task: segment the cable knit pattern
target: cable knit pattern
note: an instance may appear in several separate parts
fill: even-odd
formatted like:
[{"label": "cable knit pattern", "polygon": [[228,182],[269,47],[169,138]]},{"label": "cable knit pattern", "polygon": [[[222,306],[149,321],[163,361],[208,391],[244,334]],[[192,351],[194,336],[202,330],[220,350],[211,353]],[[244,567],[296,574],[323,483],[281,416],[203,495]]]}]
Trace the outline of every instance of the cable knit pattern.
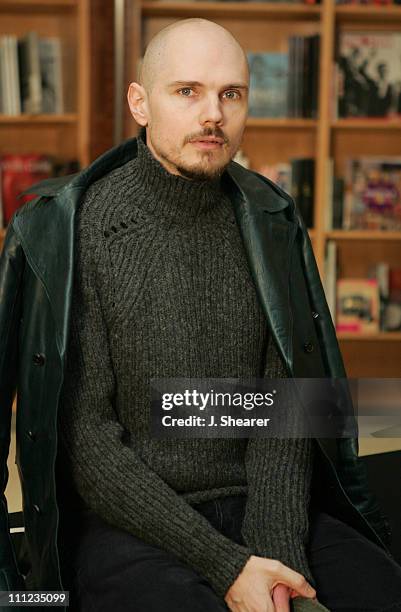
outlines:
[{"label": "cable knit pattern", "polygon": [[[220,181],[193,181],[171,174],[152,156],[141,131],[137,156],[90,186],[80,204],[76,220],[75,268],[70,331],[64,381],[60,396],[58,428],[60,445],[56,471],[61,490],[76,492],[76,510],[93,511],[112,524],[172,553],[206,577],[222,598],[262,539],[257,538],[254,520],[263,519],[258,531],[269,530],[263,545],[277,557],[281,551],[292,567],[304,558],[294,551],[300,540],[289,541],[287,523],[305,526],[304,490],[307,486],[304,470],[305,453],[289,441],[276,445],[260,440],[248,447],[247,439],[156,440],[149,435],[151,377],[255,377],[263,375],[268,364],[275,369],[282,362],[277,352],[266,353],[269,334],[250,274],[231,203],[222,190]],[[249,491],[249,545],[240,546],[217,531],[192,505],[196,502]],[[274,526],[274,534],[285,534],[284,543],[271,536],[270,508],[280,524]],[[277,473],[289,480],[277,487]]]}]

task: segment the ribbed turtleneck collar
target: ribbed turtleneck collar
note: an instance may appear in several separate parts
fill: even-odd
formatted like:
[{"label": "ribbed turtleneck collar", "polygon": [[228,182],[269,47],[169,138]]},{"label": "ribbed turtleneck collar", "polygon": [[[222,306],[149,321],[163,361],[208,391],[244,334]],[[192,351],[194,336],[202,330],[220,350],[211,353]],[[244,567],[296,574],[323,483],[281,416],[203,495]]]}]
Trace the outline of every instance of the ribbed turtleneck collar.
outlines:
[{"label": "ribbed turtleneck collar", "polygon": [[138,150],[137,156],[130,165],[130,181],[141,192],[141,209],[152,214],[172,220],[179,223],[189,223],[207,211],[216,210],[221,204],[224,209],[227,205],[224,201],[225,199],[220,177],[214,180],[194,180],[170,173],[164,167],[153,155],[146,143],[146,129],[141,126],[137,139]]}]

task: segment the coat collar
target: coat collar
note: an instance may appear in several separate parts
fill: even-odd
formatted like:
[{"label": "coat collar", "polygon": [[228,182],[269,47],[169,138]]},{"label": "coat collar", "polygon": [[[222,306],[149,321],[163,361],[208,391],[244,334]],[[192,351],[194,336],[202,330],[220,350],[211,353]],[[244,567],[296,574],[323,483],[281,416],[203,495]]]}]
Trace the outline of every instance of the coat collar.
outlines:
[{"label": "coat collar", "polygon": [[[293,200],[272,182],[232,161],[227,168],[223,184],[232,203],[252,276],[263,310],[289,372],[293,369],[291,345],[292,327],[289,287],[291,253],[298,225]],[[80,198],[90,184],[137,155],[136,138],[132,138],[107,151],[86,168],[78,174],[44,180],[24,192],[44,196],[32,210],[33,214],[28,214],[29,204],[21,208],[14,220],[15,230],[18,234],[30,265],[40,278],[47,291],[52,306],[57,329],[57,341],[61,356],[65,354],[68,329],[68,318],[73,278],[74,246],[74,217]]]}]

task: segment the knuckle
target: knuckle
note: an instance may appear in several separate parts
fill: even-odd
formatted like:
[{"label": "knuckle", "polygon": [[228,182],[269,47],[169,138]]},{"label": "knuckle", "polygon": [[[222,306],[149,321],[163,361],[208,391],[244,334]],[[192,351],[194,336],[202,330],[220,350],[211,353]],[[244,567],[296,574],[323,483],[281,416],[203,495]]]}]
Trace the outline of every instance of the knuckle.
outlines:
[{"label": "knuckle", "polygon": [[297,584],[300,588],[304,588],[307,586],[307,582],[304,576],[300,575],[297,578]]},{"label": "knuckle", "polygon": [[272,559],[271,564],[271,569],[276,573],[280,571],[282,567],[282,563],[278,560],[276,559]]}]

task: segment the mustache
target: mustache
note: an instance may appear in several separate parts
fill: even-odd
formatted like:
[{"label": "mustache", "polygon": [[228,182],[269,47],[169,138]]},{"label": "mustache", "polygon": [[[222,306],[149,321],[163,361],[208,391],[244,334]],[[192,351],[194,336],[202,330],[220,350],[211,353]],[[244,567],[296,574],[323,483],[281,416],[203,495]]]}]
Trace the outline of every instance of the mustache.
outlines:
[{"label": "mustache", "polygon": [[200,139],[204,137],[214,137],[223,139],[224,143],[225,143],[229,142],[225,135],[221,130],[214,130],[211,128],[209,128],[201,134],[193,135],[192,135],[188,138],[188,142],[192,141],[190,140]]}]

